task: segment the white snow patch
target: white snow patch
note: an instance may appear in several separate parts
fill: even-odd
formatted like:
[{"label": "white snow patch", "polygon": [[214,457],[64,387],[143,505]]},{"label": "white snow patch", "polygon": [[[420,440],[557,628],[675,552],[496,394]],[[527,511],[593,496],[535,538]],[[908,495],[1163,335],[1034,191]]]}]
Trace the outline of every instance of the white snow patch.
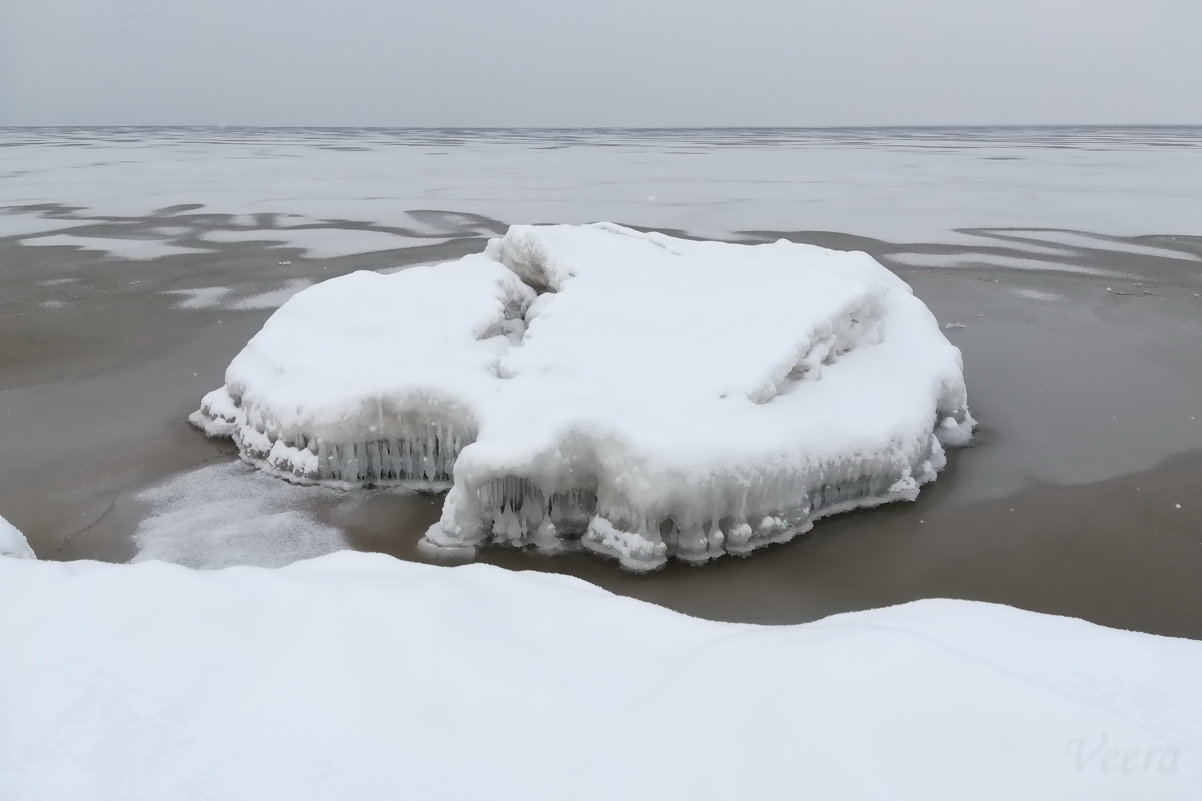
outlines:
[{"label": "white snow patch", "polygon": [[439,244],[445,242],[445,238],[422,238],[370,230],[327,228],[285,228],[281,229],[227,230],[206,232],[201,238],[206,241],[218,243],[269,242],[276,246],[284,246],[302,249],[307,258],[321,259]]},{"label": "white snow patch", "polygon": [[374,270],[374,271],[384,275],[389,275],[413,268],[418,267],[425,267],[445,263],[445,260],[432,260],[430,261],[425,261]]},{"label": "white snow patch", "polygon": [[240,299],[229,304],[229,308],[233,310],[255,310],[277,308],[299,292],[313,285],[313,281],[308,279],[293,279],[278,288],[259,293]]},{"label": "white snow patch", "polygon": [[1054,261],[975,253],[946,253],[936,254],[914,253],[890,253],[885,258],[890,261],[902,265],[921,268],[993,268],[1067,273],[1107,277],[1130,277],[1124,273]]},{"label": "white snow patch", "polygon": [[164,290],[162,294],[183,298],[176,303],[176,308],[194,310],[219,308],[222,300],[233,290],[227,287],[203,287],[199,288]]},{"label": "white snow patch", "polygon": [[165,290],[163,294],[182,297],[175,307],[182,309],[195,310],[211,310],[215,309],[237,311],[257,310],[277,308],[298,292],[312,285],[313,281],[309,279],[292,279],[276,288],[238,298],[235,288],[229,287],[208,287],[188,289]]},{"label": "white snow patch", "polygon": [[60,300],[48,300],[40,303],[39,306],[45,309],[56,309],[64,307],[65,303]]},{"label": "white snow patch", "polygon": [[183,473],[138,495],[138,499],[153,505],[153,511],[140,524],[134,537],[139,551],[133,561],[160,560],[197,568],[217,568],[239,565],[274,567],[341,550],[347,546],[339,529],[320,523],[304,510],[314,501],[314,492],[274,479],[242,463],[222,463]]},{"label": "white snow patch", "polygon": [[447,486],[455,476],[440,524],[427,533],[427,545],[460,549],[491,541],[555,551],[581,544],[638,570],[660,566],[669,554],[697,562],[789,539],[826,514],[915,496],[945,463],[942,444],[964,444],[971,432],[959,354],[909,287],[867,256],[785,242],[752,246],[687,241],[601,224],[593,226],[516,226],[479,256],[387,276],[360,271],[300,292],[280,309],[228,367],[225,386],[207,395],[192,421],[212,435],[233,436],[245,459],[294,479],[354,486],[383,483]]},{"label": "white snow patch", "polygon": [[[9,557],[23,559],[36,559],[35,555],[21,531],[0,516],[0,557]],[[0,604],[0,610],[11,608]]]},{"label": "white snow patch", "polygon": [[20,213],[0,213],[0,238],[37,234],[92,224],[98,221],[86,219],[65,219],[44,217],[36,214]]},{"label": "white snow patch", "polygon": [[105,252],[116,257],[131,260],[147,260],[179,255],[213,252],[208,250],[179,246],[157,240],[96,237],[86,237],[67,234],[60,234],[19,240],[22,245],[31,246],[67,246],[89,251]]},{"label": "white snow patch", "polygon": [[349,551],[274,571],[251,568],[198,572],[159,563],[121,564],[0,561],[0,609],[22,611],[4,618],[4,658],[0,660],[0,797],[140,801],[381,799],[391,797],[485,799],[516,786],[529,801],[641,799],[803,798],[842,801],[882,798],[939,801],[1041,799],[1145,799],[1191,801],[1202,796],[1199,780],[1202,643],[1107,629],[1076,620],[963,601],[932,600],[837,616],[805,625],[764,627],[706,622],[601,591],[577,579],[479,566],[440,568]]},{"label": "white snow patch", "polygon": [[1042,290],[1027,288],[1016,288],[1012,290],[1015,295],[1032,300],[1043,301],[1055,301],[1060,300],[1064,297],[1058,294]]},{"label": "white snow patch", "polygon": [[1036,238],[1043,241],[1063,245],[1073,249],[1081,248],[1149,256],[1161,258],[1172,258],[1198,262],[1200,257],[1189,252],[1132,242],[1124,238],[1110,238],[1100,235],[1092,235],[1086,232],[1032,229],[1030,230],[1008,230],[1004,233]]},{"label": "white snow patch", "polygon": [[[989,246],[1036,256],[1044,255],[1062,258],[1072,257],[1074,250],[1070,248],[1036,244],[1028,241],[1011,239],[1006,236],[1013,232],[1008,229],[1003,229],[994,235],[989,232],[955,232],[951,236],[940,238],[939,243],[945,245],[967,245],[975,247]],[[1030,237],[1030,233],[1015,233],[1019,236]]]},{"label": "white snow patch", "polygon": [[149,229],[145,232],[153,235],[167,239],[174,239],[190,235],[193,231],[191,227],[177,226],[164,226]]}]

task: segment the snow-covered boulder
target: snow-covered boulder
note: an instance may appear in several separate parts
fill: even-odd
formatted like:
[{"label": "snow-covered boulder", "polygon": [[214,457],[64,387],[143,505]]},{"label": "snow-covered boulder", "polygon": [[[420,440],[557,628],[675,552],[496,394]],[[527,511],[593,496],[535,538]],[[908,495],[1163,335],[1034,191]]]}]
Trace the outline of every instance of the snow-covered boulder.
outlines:
[{"label": "snow-covered boulder", "polygon": [[0,557],[9,557],[27,559],[36,559],[35,555],[21,531],[0,516]]},{"label": "snow-covered boulder", "polygon": [[463,549],[490,542],[557,550],[582,545],[636,570],[654,569],[671,556],[695,562],[791,539],[827,514],[916,496],[945,464],[943,446],[964,444],[972,432],[959,351],[946,340],[933,316],[907,285],[868,256],[781,241],[753,246],[686,240],[604,224],[585,226],[515,226],[478,256],[386,276],[360,272],[306,289],[280,308],[228,368],[225,387],[207,395],[192,421],[213,435],[231,435],[247,460],[295,480],[357,485],[390,483],[450,487],[441,521],[425,535],[428,547]]}]

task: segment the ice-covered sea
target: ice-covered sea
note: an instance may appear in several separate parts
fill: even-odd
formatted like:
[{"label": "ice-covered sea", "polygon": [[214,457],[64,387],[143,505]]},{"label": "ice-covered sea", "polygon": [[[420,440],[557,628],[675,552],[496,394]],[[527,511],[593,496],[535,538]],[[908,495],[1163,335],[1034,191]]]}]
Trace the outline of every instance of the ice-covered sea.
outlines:
[{"label": "ice-covered sea", "polygon": [[[51,242],[131,253],[69,232],[77,220],[108,221],[196,213],[229,215],[228,231],[203,237],[209,244],[248,240],[257,228],[341,227],[338,237],[284,230],[269,238],[328,255],[407,247],[451,234],[492,229],[488,223],[611,221],[717,238],[750,231],[830,231],[894,242],[994,245],[1042,255],[1098,245],[1090,233],[1106,237],[1194,233],[1202,197],[1202,127],[1144,127],[1136,128],[1020,128],[593,130],[282,129],[184,128],[0,129],[0,208],[19,216],[0,216],[0,237],[35,233]],[[166,225],[157,236],[166,243],[186,236],[187,230]],[[1062,229],[1057,233],[1017,230],[1002,235],[976,228]],[[393,239],[362,233],[364,226],[386,229]]]}]

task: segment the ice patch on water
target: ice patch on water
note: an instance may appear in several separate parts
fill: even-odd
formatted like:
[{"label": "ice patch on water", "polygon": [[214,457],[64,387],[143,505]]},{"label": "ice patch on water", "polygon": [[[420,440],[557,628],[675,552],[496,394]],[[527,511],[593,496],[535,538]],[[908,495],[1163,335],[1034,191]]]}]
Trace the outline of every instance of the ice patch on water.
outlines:
[{"label": "ice patch on water", "polygon": [[1197,261],[1201,258],[1195,254],[1167,247],[1147,245],[1121,238],[1098,235],[1077,231],[1036,229],[1006,229],[1004,233],[1033,238],[1043,241],[1063,245],[1071,249],[1085,249],[1117,252],[1161,258],[1170,258]]},{"label": "ice patch on water", "polygon": [[176,308],[193,310],[202,309],[211,309],[221,307],[221,300],[227,296],[232,290],[227,287],[204,287],[200,288],[165,290],[161,294],[182,298],[176,304]]},{"label": "ice patch on water", "polygon": [[116,257],[129,260],[147,260],[167,257],[171,256],[213,252],[208,250],[179,246],[158,240],[136,239],[124,239],[101,237],[88,237],[66,234],[60,234],[20,240],[21,244],[27,246],[64,246],[77,248],[82,250],[104,252]]},{"label": "ice patch on water", "polygon": [[313,285],[313,281],[309,279],[295,279],[287,282],[279,288],[251,295],[229,303],[228,308],[238,311],[247,310],[256,310],[278,308],[299,292]]},{"label": "ice patch on water", "polygon": [[76,227],[95,223],[95,220],[79,219],[50,218],[35,214],[21,213],[5,213],[0,210],[0,238],[30,235]]},{"label": "ice patch on water", "polygon": [[193,231],[192,228],[180,226],[164,226],[147,229],[145,233],[160,237],[167,239],[174,239],[190,235]]},{"label": "ice patch on water", "polygon": [[1029,288],[1016,288],[1011,291],[1017,296],[1032,300],[1041,301],[1055,301],[1063,299],[1062,295],[1046,291]]},{"label": "ice patch on water", "polygon": [[439,244],[445,242],[446,238],[426,238],[407,236],[386,232],[368,230],[329,228],[279,228],[281,229],[227,230],[206,232],[201,238],[205,241],[220,243],[265,242],[274,247],[289,247],[302,249],[306,258],[321,259]]},{"label": "ice patch on water", "polygon": [[241,311],[258,310],[278,308],[295,294],[313,285],[313,281],[309,279],[293,279],[274,289],[238,297],[238,291],[231,287],[208,287],[185,289],[165,290],[162,294],[183,298],[175,304],[178,309],[197,310],[218,310]]},{"label": "ice patch on water", "polygon": [[420,267],[426,267],[435,265],[445,263],[445,260],[431,260],[418,262],[391,267],[373,270],[383,275],[390,275],[413,268]]},{"label": "ice patch on water", "polygon": [[921,268],[991,268],[1049,272],[1057,272],[1105,277],[1130,277],[1125,273],[1053,261],[978,253],[942,253],[938,254],[918,253],[891,253],[884,256],[886,260],[900,265]]},{"label": "ice patch on water", "polygon": [[152,511],[139,525],[134,539],[139,551],[132,561],[161,560],[198,568],[218,568],[236,565],[275,567],[344,549],[347,545],[339,529],[319,522],[305,511],[315,499],[313,492],[282,482],[239,462],[214,465],[183,473],[138,495],[138,499],[153,505]]}]

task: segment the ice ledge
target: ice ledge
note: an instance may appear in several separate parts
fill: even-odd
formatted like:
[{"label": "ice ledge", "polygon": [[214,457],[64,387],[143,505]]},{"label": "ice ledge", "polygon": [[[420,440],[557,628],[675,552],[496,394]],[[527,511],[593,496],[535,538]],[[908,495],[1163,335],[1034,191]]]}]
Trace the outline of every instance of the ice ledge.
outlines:
[{"label": "ice ledge", "polygon": [[582,549],[616,559],[629,571],[654,570],[673,557],[696,565],[725,554],[743,555],[804,533],[823,515],[912,498],[945,466],[944,447],[968,444],[975,424],[968,411],[960,355],[909,287],[867,256],[781,242],[759,246],[695,242],[599,224],[595,226],[515,226],[478,256],[386,277],[360,272],[305,289],[280,309],[229,366],[226,386],[207,394],[190,420],[208,435],[233,438],[244,461],[290,481],[343,487],[388,486],[432,490],[449,489],[441,520],[424,535],[423,550],[468,552],[488,543],[551,552]]},{"label": "ice ledge", "polygon": [[[671,557],[697,566],[724,555],[745,556],[762,547],[786,542],[811,530],[817,520],[835,514],[897,501],[916,501],[921,487],[935,479],[947,460],[937,432],[954,431],[957,444],[964,444],[963,434],[975,424],[970,416],[952,429],[941,424],[909,457],[899,453],[860,463],[847,459],[843,464],[805,467],[773,476],[769,486],[745,489],[735,504],[712,505],[709,518],[695,516],[696,510],[683,506],[657,516],[640,517],[635,503],[608,493],[585,490],[562,493],[540,488],[524,478],[512,477],[493,482],[473,492],[456,485],[446,497],[442,519],[427,531],[420,544],[425,553],[450,552],[457,556],[472,555],[479,546],[500,544],[531,548],[544,554],[580,549],[615,560],[630,572],[649,572],[663,567]],[[740,483],[728,476],[712,478],[710,484]]]}]

